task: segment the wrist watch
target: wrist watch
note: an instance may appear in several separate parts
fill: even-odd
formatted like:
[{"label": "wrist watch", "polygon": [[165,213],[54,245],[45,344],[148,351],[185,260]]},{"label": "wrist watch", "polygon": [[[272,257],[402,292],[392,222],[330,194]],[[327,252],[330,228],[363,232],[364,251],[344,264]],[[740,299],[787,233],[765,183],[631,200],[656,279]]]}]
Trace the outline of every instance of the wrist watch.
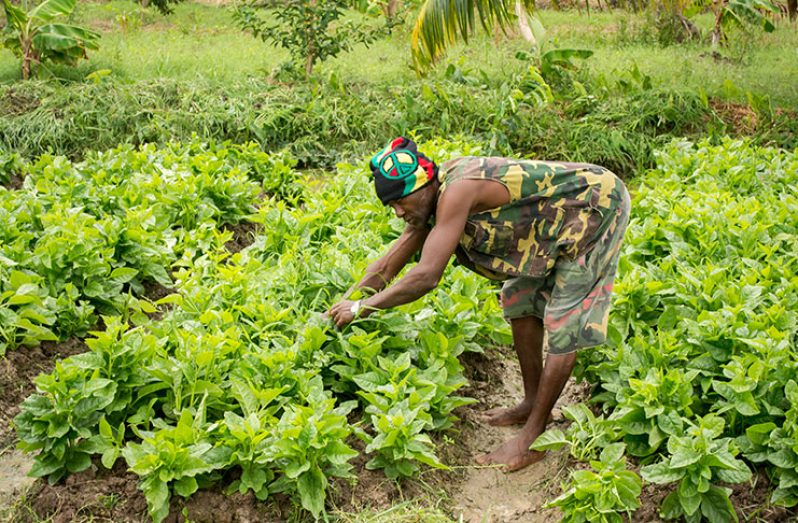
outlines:
[{"label": "wrist watch", "polygon": [[354,302],[353,303],[350,308],[350,312],[352,313],[354,318],[357,318],[362,304],[362,300],[358,300]]}]

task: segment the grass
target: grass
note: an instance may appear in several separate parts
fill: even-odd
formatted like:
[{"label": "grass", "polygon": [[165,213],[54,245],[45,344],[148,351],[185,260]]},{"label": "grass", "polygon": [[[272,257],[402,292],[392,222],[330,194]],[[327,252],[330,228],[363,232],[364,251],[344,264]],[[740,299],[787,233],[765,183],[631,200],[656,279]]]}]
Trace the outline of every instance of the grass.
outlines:
[{"label": "grass", "polygon": [[[706,45],[677,45],[662,47],[648,41],[645,17],[620,11],[595,12],[588,16],[584,12],[541,10],[539,14],[553,43],[562,47],[590,48],[596,53],[584,65],[592,74],[613,79],[636,67],[650,77],[655,87],[679,87],[738,102],[746,102],[747,92],[769,97],[779,106],[798,107],[798,31],[781,21],[773,34],[756,32],[752,38],[734,37],[737,46],[723,52],[719,60]],[[180,80],[203,80],[223,84],[252,77],[261,78],[287,58],[287,53],[241,32],[232,21],[232,8],[191,2],[178,5],[174,14],[165,17],[150,9],[144,9],[129,0],[112,0],[108,2],[81,2],[74,16],[75,22],[89,26],[102,33],[99,51],[91,53],[90,59],[73,68],[57,68],[57,75],[70,81],[83,81],[92,71],[107,70],[112,77],[128,82],[165,78]],[[399,83],[415,79],[409,63],[409,25],[399,29],[392,37],[378,42],[369,48],[361,46],[318,67],[322,76],[334,72],[347,81],[386,84]],[[440,75],[449,63],[465,69],[482,70],[492,77],[502,77],[524,69],[524,64],[514,58],[516,51],[527,49],[528,43],[512,36],[479,35],[468,46],[456,45],[433,75]],[[19,77],[19,64],[8,50],[0,52],[0,83],[16,82]],[[698,18],[698,26],[709,27],[713,21],[707,15]]]}]

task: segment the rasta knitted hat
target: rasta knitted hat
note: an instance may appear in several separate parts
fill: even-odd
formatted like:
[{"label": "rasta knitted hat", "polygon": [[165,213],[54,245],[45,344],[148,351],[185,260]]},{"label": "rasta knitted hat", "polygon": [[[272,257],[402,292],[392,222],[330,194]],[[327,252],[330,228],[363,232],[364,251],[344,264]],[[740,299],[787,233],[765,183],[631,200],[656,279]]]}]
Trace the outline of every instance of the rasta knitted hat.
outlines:
[{"label": "rasta knitted hat", "polygon": [[372,157],[369,163],[374,179],[376,192],[382,203],[386,205],[390,202],[404,197],[426,186],[437,176],[438,168],[436,164],[417,150],[416,142],[404,137],[397,137],[389,145]]}]

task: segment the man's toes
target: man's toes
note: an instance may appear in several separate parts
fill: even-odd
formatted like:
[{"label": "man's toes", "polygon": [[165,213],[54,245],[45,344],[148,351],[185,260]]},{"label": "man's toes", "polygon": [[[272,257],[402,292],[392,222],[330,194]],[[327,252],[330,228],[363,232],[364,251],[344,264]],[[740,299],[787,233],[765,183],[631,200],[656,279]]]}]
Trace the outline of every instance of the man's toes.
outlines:
[{"label": "man's toes", "polygon": [[485,465],[492,464],[493,462],[493,458],[492,454],[485,454],[478,456],[475,460],[477,464],[481,465]]}]

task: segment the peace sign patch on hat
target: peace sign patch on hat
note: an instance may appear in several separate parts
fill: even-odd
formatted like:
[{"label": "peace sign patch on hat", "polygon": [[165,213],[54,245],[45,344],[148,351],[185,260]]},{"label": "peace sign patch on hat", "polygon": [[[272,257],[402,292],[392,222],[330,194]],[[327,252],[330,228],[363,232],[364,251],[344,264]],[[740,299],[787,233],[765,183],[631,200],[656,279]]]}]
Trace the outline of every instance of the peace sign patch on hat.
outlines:
[{"label": "peace sign patch on hat", "polygon": [[437,174],[438,169],[435,163],[422,154],[418,152],[416,142],[404,137],[398,137],[370,160],[370,168],[374,177],[375,187],[378,196],[383,204],[402,198],[422,188],[431,182]]}]

